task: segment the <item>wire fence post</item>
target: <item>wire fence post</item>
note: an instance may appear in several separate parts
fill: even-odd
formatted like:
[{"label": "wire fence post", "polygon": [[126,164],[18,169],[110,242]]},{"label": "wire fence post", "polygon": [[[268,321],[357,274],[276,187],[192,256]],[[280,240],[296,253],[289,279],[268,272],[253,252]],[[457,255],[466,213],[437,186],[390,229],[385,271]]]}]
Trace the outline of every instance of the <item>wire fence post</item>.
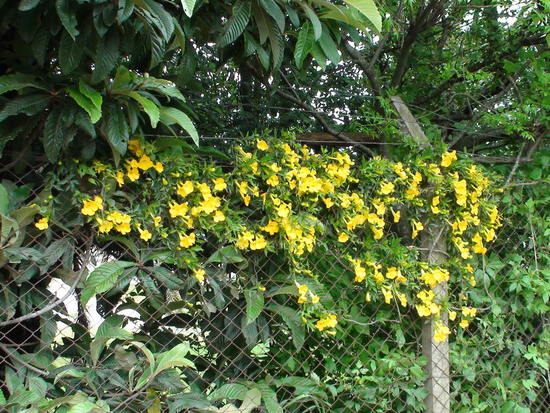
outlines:
[{"label": "wire fence post", "polygon": [[[425,413],[450,413],[450,376],[449,347],[448,340],[437,343],[434,339],[435,323],[433,319],[428,319],[423,326],[422,335],[422,351],[427,360],[426,370],[427,378],[425,385],[427,395],[424,401],[425,407]],[[445,262],[447,254],[444,233],[445,228],[441,224],[429,225],[423,232],[421,237],[424,259],[431,264],[436,264]],[[409,134],[415,141],[421,149],[429,147],[430,143],[420,126],[402,99],[398,96],[391,96],[391,100],[403,123],[403,132]],[[443,301],[447,292],[447,283],[440,283],[433,289],[437,302]],[[446,313],[441,315],[441,322],[448,327],[448,317]]]}]

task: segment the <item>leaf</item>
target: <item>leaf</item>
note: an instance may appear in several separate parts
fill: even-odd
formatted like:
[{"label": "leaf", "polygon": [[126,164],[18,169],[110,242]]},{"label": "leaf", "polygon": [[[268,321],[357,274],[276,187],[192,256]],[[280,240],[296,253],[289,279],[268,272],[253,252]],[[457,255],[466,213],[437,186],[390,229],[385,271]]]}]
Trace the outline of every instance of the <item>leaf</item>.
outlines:
[{"label": "leaf", "polygon": [[272,55],[273,59],[272,64],[273,68],[275,69],[279,67],[283,60],[284,54],[284,40],[281,32],[278,27],[279,26],[273,25],[269,25],[269,37],[271,48]]},{"label": "leaf", "polygon": [[50,98],[49,96],[42,94],[34,94],[28,95],[20,96],[10,100],[0,112],[0,122],[4,121],[8,117],[23,113],[30,116],[35,114],[44,110],[48,103]]},{"label": "leaf", "polygon": [[66,30],[74,40],[79,33],[76,27],[78,23],[74,11],[70,10],[70,0],[56,0],[56,7],[57,13],[60,19],[62,24]]},{"label": "leaf", "polygon": [[94,403],[90,401],[84,401],[72,406],[68,411],[67,409],[67,413],[88,413],[98,409],[98,406]]},{"label": "leaf", "polygon": [[14,91],[22,89],[28,87],[36,87],[40,86],[35,82],[35,77],[30,75],[22,74],[12,74],[0,76],[0,95],[10,91]]},{"label": "leaf", "polygon": [[277,304],[272,304],[266,308],[275,312],[281,316],[283,320],[288,326],[291,332],[293,342],[298,352],[302,347],[305,340],[305,328],[300,315],[297,311],[289,307]]},{"label": "leaf", "polygon": [[224,47],[234,42],[244,31],[250,19],[250,3],[238,0],[233,7],[232,11],[232,15],[228,20],[223,29],[221,36],[217,43],[218,47]]},{"label": "leaf", "polygon": [[110,104],[106,106],[105,121],[105,130],[107,139],[114,151],[121,155],[126,153],[129,136],[129,128],[122,109],[111,102]]},{"label": "leaf", "polygon": [[237,263],[246,261],[245,259],[239,251],[232,245],[222,247],[216,251],[210,256],[206,262],[232,263]]},{"label": "leaf", "polygon": [[350,5],[358,10],[369,19],[369,20],[380,33],[382,26],[382,19],[378,9],[375,4],[373,0],[344,0],[344,2]]},{"label": "leaf", "polygon": [[276,392],[264,382],[256,383],[256,386],[260,391],[263,402],[268,413],[283,413],[283,410],[281,406],[278,402]]},{"label": "leaf", "polygon": [[122,328],[121,326],[124,320],[122,316],[115,315],[117,316],[111,316],[105,319],[101,325],[99,326],[95,337],[90,344],[90,357],[95,366],[107,342],[114,339],[130,340],[134,337],[132,333]]},{"label": "leaf", "polygon": [[328,30],[325,26],[318,43],[325,54],[334,64],[338,64],[340,60],[340,57],[337,46],[330,35]]},{"label": "leaf", "polygon": [[196,0],[181,0],[181,3],[185,13],[188,17],[192,17],[192,16],[196,2]]},{"label": "leaf", "polygon": [[160,121],[165,125],[169,126],[175,123],[184,129],[190,135],[194,142],[198,147],[199,143],[199,138],[198,133],[190,118],[183,112],[175,108],[169,107],[160,107]]},{"label": "leaf", "polygon": [[120,38],[117,28],[110,30],[106,37],[101,41],[99,41],[94,58],[94,67],[91,79],[92,83],[96,83],[108,77],[119,61],[120,57]]},{"label": "leaf", "polygon": [[189,353],[190,347],[189,343],[185,342],[177,345],[171,349],[165,352],[158,354],[155,366],[153,373],[153,377],[157,375],[161,372],[170,368],[177,367],[189,367],[194,369],[195,367],[194,363],[185,357]]},{"label": "leaf", "polygon": [[111,261],[103,264],[93,270],[84,283],[84,287],[81,294],[81,300],[84,307],[89,299],[93,296],[99,293],[105,292],[112,288],[116,283],[119,276],[123,273],[124,269],[128,268],[134,265],[134,262],[122,261]]},{"label": "leaf", "polygon": [[246,323],[249,324],[256,320],[256,319],[264,308],[264,296],[256,289],[253,289],[244,291],[244,295],[246,302]]},{"label": "leaf", "polygon": [[306,4],[302,4],[302,6],[306,15],[311,22],[312,26],[313,24],[313,29],[315,40],[319,40],[322,34],[322,26],[320,21],[318,17],[314,11]]},{"label": "leaf", "polygon": [[63,120],[64,111],[62,106],[57,106],[52,111],[45,122],[42,139],[45,153],[50,162],[56,162],[65,140],[65,134],[66,130],[65,123]]},{"label": "leaf", "polygon": [[279,7],[274,0],[260,0],[260,3],[265,11],[273,18],[278,26],[280,31],[284,33],[285,27],[285,17],[283,13]]},{"label": "leaf", "polygon": [[239,408],[238,411],[242,413],[248,413],[252,411],[256,408],[260,406],[261,402],[261,394],[260,389],[254,388],[247,391],[244,398],[243,402]]},{"label": "leaf", "polygon": [[235,400],[243,400],[248,390],[246,386],[236,383],[228,383],[215,390],[208,396],[208,400],[212,401],[224,399]]},{"label": "leaf", "polygon": [[8,193],[5,188],[1,183],[0,185],[0,215],[7,215],[9,208],[9,198]]},{"label": "leaf", "polygon": [[166,288],[173,290],[177,290],[181,289],[185,286],[185,282],[181,279],[175,274],[171,271],[166,268],[162,267],[146,267],[144,268],[152,273],[155,277],[159,281],[166,286]]},{"label": "leaf", "polygon": [[178,413],[184,411],[187,409],[201,409],[210,407],[212,404],[205,400],[201,394],[193,393],[180,393],[172,396],[173,400],[168,399],[168,413]]},{"label": "leaf", "polygon": [[122,93],[130,97],[140,104],[142,108],[146,113],[149,117],[152,128],[156,128],[160,117],[160,111],[158,106],[154,102],[143,96],[137,92],[133,91],[127,91]]},{"label": "leaf", "polygon": [[39,4],[40,0],[21,0],[19,4],[18,9],[21,11],[27,11],[31,10],[37,6]]},{"label": "leaf", "polygon": [[298,37],[296,45],[294,51],[294,57],[297,68],[301,68],[303,61],[311,49],[314,41],[313,34],[313,30],[311,25],[309,22],[305,22],[300,31]]},{"label": "leaf", "polygon": [[73,86],[68,86],[66,90],[70,97],[82,108],[87,112],[89,116],[92,123],[96,123],[101,117],[101,107],[98,108],[92,101]]},{"label": "leaf", "polygon": [[69,74],[77,68],[81,61],[84,53],[84,46],[81,41],[81,35],[75,40],[70,37],[67,32],[63,32],[59,45],[58,58],[61,69],[64,74]]}]

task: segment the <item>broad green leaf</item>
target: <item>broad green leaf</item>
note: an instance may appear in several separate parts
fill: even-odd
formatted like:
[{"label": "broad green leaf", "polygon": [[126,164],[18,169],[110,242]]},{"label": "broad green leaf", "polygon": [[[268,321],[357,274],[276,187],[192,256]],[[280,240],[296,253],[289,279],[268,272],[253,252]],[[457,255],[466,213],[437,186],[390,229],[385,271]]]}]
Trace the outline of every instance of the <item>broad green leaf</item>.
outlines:
[{"label": "broad green leaf", "polygon": [[298,351],[302,348],[305,340],[305,328],[300,315],[297,311],[289,307],[277,304],[271,304],[266,308],[273,311],[281,316],[283,320],[288,326],[290,330],[292,336],[293,342],[295,346]]},{"label": "broad green leaf", "polygon": [[81,40],[81,35],[75,41],[68,33],[64,31],[61,37],[61,40],[59,44],[58,59],[61,69],[64,74],[71,74],[79,65],[83,56],[85,48]]},{"label": "broad green leaf", "polygon": [[19,4],[18,9],[21,11],[27,11],[31,10],[37,6],[39,4],[40,0],[21,0]]},{"label": "broad green leaf", "polygon": [[175,124],[179,125],[182,128],[190,135],[194,142],[198,147],[199,143],[199,138],[198,133],[190,118],[183,112],[175,108],[169,107],[160,107],[160,121],[164,124],[168,126]]},{"label": "broad green leaf", "polygon": [[278,402],[276,392],[264,382],[256,383],[256,387],[260,391],[263,402],[268,413],[283,413],[282,406]]},{"label": "broad green leaf", "polygon": [[184,280],[180,278],[170,270],[166,268],[158,266],[160,267],[145,267],[147,273],[148,272],[169,289],[174,290],[178,290],[184,288],[185,284]]},{"label": "broad green leaf", "polygon": [[92,411],[96,411],[98,410],[98,406],[94,403],[90,401],[83,401],[71,407],[67,412],[68,413],[88,413]]},{"label": "broad green leaf", "polygon": [[96,123],[101,117],[101,108],[96,106],[89,98],[84,95],[74,86],[70,86],[66,88],[66,90],[70,97],[82,108],[87,112],[89,116],[92,123]]},{"label": "broad green leaf", "polygon": [[77,24],[78,24],[74,10],[71,10],[70,4],[70,0],[56,0],[55,4],[57,12],[62,24],[66,30],[74,40],[79,33],[77,29]]},{"label": "broad green leaf", "polygon": [[94,67],[91,79],[92,83],[97,83],[109,76],[119,61],[120,57],[120,37],[117,29],[111,29],[103,40],[98,42],[96,52],[94,58]]},{"label": "broad green leaf", "polygon": [[344,2],[357,9],[366,16],[376,29],[380,32],[382,28],[382,19],[374,0],[344,0]]},{"label": "broad green leaf", "polygon": [[318,17],[314,11],[306,4],[304,3],[302,6],[306,15],[311,22],[313,29],[315,40],[319,40],[322,34],[323,29],[320,21]]},{"label": "broad green leaf", "polygon": [[262,396],[260,390],[256,388],[251,388],[253,389],[248,390],[244,397],[243,402],[238,410],[241,413],[247,413],[251,412],[255,409],[260,406]]},{"label": "broad green leaf", "polygon": [[0,389],[0,406],[5,405],[6,403],[6,399],[4,393],[2,389]]},{"label": "broad green leaf", "polygon": [[181,3],[185,13],[188,17],[191,17],[193,13],[196,2],[196,0],[181,0]]},{"label": "broad green leaf", "polygon": [[45,152],[48,159],[52,163],[57,161],[60,152],[63,146],[65,139],[66,126],[63,120],[63,106],[57,106],[52,111],[45,122],[42,139]]},{"label": "broad green leaf", "polygon": [[190,347],[189,343],[185,342],[177,345],[171,349],[165,352],[158,354],[156,358],[156,362],[155,367],[153,372],[153,376],[157,375],[161,372],[167,369],[175,367],[186,367],[195,368],[194,363],[185,357],[189,353]]},{"label": "broad green leaf", "polygon": [[252,289],[244,291],[244,295],[246,302],[246,323],[249,324],[257,319],[264,307],[264,296],[256,289]]},{"label": "broad green leaf", "polygon": [[0,185],[0,214],[3,215],[7,215],[9,208],[9,202],[10,204],[8,193],[5,188],[1,183]]},{"label": "broad green leaf", "polygon": [[313,43],[310,53],[322,69],[325,69],[327,65],[326,62],[326,56],[323,51],[317,43]]},{"label": "broad green leaf", "polygon": [[305,22],[300,31],[298,35],[297,42],[294,51],[294,57],[297,68],[301,68],[303,61],[307,55],[310,51],[314,41],[313,34],[313,30],[311,25],[309,22]]},{"label": "broad green leaf", "polygon": [[111,103],[112,104],[106,105],[106,113],[104,114],[105,120],[105,131],[107,139],[114,151],[121,155],[126,153],[129,136],[129,129],[128,124],[124,116],[124,113],[121,108]]},{"label": "broad green leaf", "polygon": [[233,7],[232,11],[232,15],[224,26],[221,36],[217,43],[219,47],[224,47],[234,42],[244,31],[250,19],[250,3],[238,0]]},{"label": "broad green leaf", "polygon": [[212,401],[224,399],[235,400],[243,400],[248,390],[246,386],[236,383],[228,383],[215,390],[208,396],[208,400]]},{"label": "broad green leaf", "polygon": [[281,65],[284,57],[284,50],[285,46],[283,37],[281,31],[277,25],[271,25],[268,27],[269,31],[268,35],[270,41],[272,56],[272,65],[275,70]]},{"label": "broad green leaf", "polygon": [[99,293],[105,292],[114,287],[119,277],[125,269],[135,265],[133,262],[123,261],[110,261],[101,265],[92,271],[84,283],[84,287],[81,294],[81,300],[83,305],[85,306],[89,299],[93,296]]},{"label": "broad green leaf", "polygon": [[334,64],[338,64],[340,60],[340,57],[337,46],[330,34],[328,29],[324,26],[321,37],[318,43],[321,48],[325,54]]},{"label": "broad green leaf", "polygon": [[160,117],[160,111],[158,106],[154,102],[138,93],[134,91],[125,91],[121,93],[130,97],[140,104],[142,108],[146,113],[149,117],[152,128],[156,128]]},{"label": "broad green leaf", "polygon": [[130,340],[134,337],[132,333],[122,328],[121,326],[124,320],[123,316],[111,316],[106,319],[103,322],[98,328],[96,335],[90,344],[90,357],[95,366],[107,342],[114,339]]},{"label": "broad green leaf", "polygon": [[149,408],[148,406],[147,413],[161,413],[161,401],[157,396],[153,402]]},{"label": "broad green leaf", "polygon": [[33,115],[44,110],[48,103],[50,98],[48,95],[40,94],[33,94],[31,95],[26,95],[17,97],[8,101],[0,112],[0,122],[4,121],[7,118],[19,114],[25,114],[29,116]]},{"label": "broad green leaf", "polygon": [[285,17],[279,6],[275,2],[274,0],[260,0],[260,3],[263,8],[274,20],[282,33],[285,29]]},{"label": "broad green leaf", "polygon": [[245,259],[239,251],[235,247],[230,245],[231,246],[225,246],[219,249],[215,252],[208,258],[207,262],[233,263],[237,263],[245,261]]},{"label": "broad green leaf", "polygon": [[150,14],[152,18],[151,22],[158,28],[162,35],[162,39],[165,44],[169,42],[171,38],[174,31],[174,20],[171,14],[167,12],[163,5],[158,2],[154,0],[141,0],[147,5],[147,9]]},{"label": "broad green leaf", "polygon": [[36,82],[34,76],[23,74],[11,74],[9,75],[0,76],[0,95],[10,91],[20,90],[26,87],[36,87],[40,86]]}]

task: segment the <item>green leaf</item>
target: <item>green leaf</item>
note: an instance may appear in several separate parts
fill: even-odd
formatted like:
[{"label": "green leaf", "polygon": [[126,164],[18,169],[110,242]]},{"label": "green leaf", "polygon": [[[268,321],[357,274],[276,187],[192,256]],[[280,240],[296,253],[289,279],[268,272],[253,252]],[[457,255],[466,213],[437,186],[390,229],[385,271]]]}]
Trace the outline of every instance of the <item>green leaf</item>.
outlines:
[{"label": "green leaf", "polygon": [[105,292],[115,286],[119,276],[123,273],[124,269],[128,268],[134,265],[134,262],[120,261],[111,261],[103,264],[93,270],[84,283],[84,287],[81,294],[81,300],[83,305],[85,306],[89,299],[93,296],[99,293]]},{"label": "green leaf", "polygon": [[111,73],[119,61],[120,57],[120,37],[117,29],[111,29],[107,35],[103,40],[98,42],[96,52],[94,58],[94,67],[91,79],[92,83],[96,83],[108,77]]},{"label": "green leaf", "polygon": [[260,3],[263,8],[275,21],[278,26],[280,31],[284,33],[285,27],[285,17],[283,13],[279,7],[274,0],[260,0]]},{"label": "green leaf", "polygon": [[338,64],[340,60],[340,57],[336,43],[333,40],[327,28],[325,26],[321,36],[319,40],[319,44],[321,48],[325,54],[334,64]]},{"label": "green leaf", "polygon": [[264,307],[264,296],[256,289],[252,289],[244,291],[244,295],[246,302],[246,323],[249,324],[256,320],[256,319],[262,311]]},{"label": "green leaf", "polygon": [[315,40],[319,40],[322,34],[322,26],[320,21],[318,17],[314,11],[307,5],[306,4],[302,4],[302,6],[306,15],[311,22],[312,26],[313,24],[313,29]]},{"label": "green leaf", "polygon": [[0,122],[4,121],[8,117],[23,113],[29,116],[33,115],[44,110],[48,103],[50,98],[49,96],[42,94],[33,94],[31,95],[20,96],[10,100],[0,112]]},{"label": "green leaf", "polygon": [[101,107],[97,107],[92,101],[73,86],[68,86],[66,90],[70,97],[82,108],[87,112],[89,116],[92,123],[96,123],[101,117]]},{"label": "green leaf", "polygon": [[40,86],[35,82],[35,77],[30,75],[22,74],[11,74],[9,75],[0,76],[0,95],[5,93],[11,91],[19,90],[28,87],[36,87]]},{"label": "green leaf", "polygon": [[114,104],[111,103],[106,105],[105,122],[105,131],[108,142],[116,153],[123,155],[126,153],[129,136],[129,128],[122,109]]},{"label": "green leaf", "polygon": [[264,382],[256,383],[256,386],[260,391],[263,402],[268,413],[282,413],[284,412],[281,405],[278,402],[276,392]]},{"label": "green leaf", "polygon": [[160,117],[160,111],[158,106],[154,102],[138,93],[134,91],[120,91],[120,93],[126,95],[130,97],[140,104],[142,108],[146,113],[149,117],[152,128],[156,128]]},{"label": "green leaf", "polygon": [[284,54],[284,50],[285,46],[284,41],[282,34],[277,25],[270,25],[268,34],[270,42],[272,55],[273,58],[272,65],[274,69],[278,68],[281,64],[283,60]]},{"label": "green leaf", "polygon": [[9,202],[10,204],[8,193],[5,188],[1,183],[0,186],[0,214],[2,215],[6,215],[8,214],[9,206]]},{"label": "green leaf", "polygon": [[124,317],[116,315],[118,316],[111,316],[104,320],[102,324],[99,326],[95,337],[90,344],[90,357],[95,366],[100,356],[108,341],[115,339],[130,340],[134,337],[132,333],[122,328],[121,326],[124,321]]},{"label": "green leaf", "polygon": [[27,11],[31,10],[37,6],[39,4],[40,0],[21,0],[19,4],[18,9],[21,11]]},{"label": "green leaf", "polygon": [[373,0],[344,0],[344,2],[355,8],[365,15],[378,31],[379,33],[382,28],[382,19],[380,14]]},{"label": "green leaf", "polygon": [[206,262],[212,262],[227,263],[225,264],[231,263],[235,263],[244,262],[245,259],[239,251],[235,247],[230,245],[231,246],[225,246],[221,248],[216,251],[210,256]]},{"label": "green leaf", "polygon": [[76,27],[78,23],[74,11],[71,9],[69,0],[56,0],[55,4],[57,12],[62,24],[66,30],[74,40],[79,33]]},{"label": "green leaf", "polygon": [[65,141],[65,136],[66,128],[64,120],[63,122],[64,111],[62,106],[57,106],[52,111],[45,122],[42,139],[46,156],[51,163],[56,162]]},{"label": "green leaf", "polygon": [[232,15],[224,26],[221,36],[217,43],[219,47],[224,47],[234,42],[244,31],[250,19],[250,3],[238,0],[233,7],[232,11]]},{"label": "green leaf", "polygon": [[212,401],[224,399],[235,400],[243,400],[248,390],[246,386],[236,383],[228,383],[215,390],[208,396],[208,400]]},{"label": "green leaf", "polygon": [[63,32],[59,45],[58,58],[61,69],[64,74],[69,74],[75,70],[79,65],[83,56],[85,48],[81,40],[81,35],[76,40],[70,37],[67,32]]},{"label": "green leaf", "polygon": [[185,13],[188,17],[191,17],[193,13],[196,2],[196,0],[181,0],[181,3]]},{"label": "green leaf", "polygon": [[160,121],[167,126],[170,126],[174,124],[178,125],[186,131],[190,135],[194,142],[198,147],[199,143],[199,138],[198,133],[190,118],[183,112],[175,108],[169,107],[160,107]]},{"label": "green leaf", "polygon": [[185,342],[177,345],[171,349],[165,352],[158,354],[153,374],[154,377],[161,372],[170,368],[177,367],[189,367],[194,369],[195,367],[194,363],[185,357],[189,353],[190,349],[189,343]]},{"label": "green leaf", "polygon": [[294,57],[297,67],[301,68],[303,61],[311,49],[314,41],[313,34],[313,30],[311,25],[309,22],[305,22],[300,31],[298,35],[297,42],[294,51]]},{"label": "green leaf", "polygon": [[305,340],[305,328],[300,315],[297,311],[289,307],[277,304],[272,304],[266,308],[269,309],[280,315],[289,328],[292,336],[293,342],[298,352],[302,347]]},{"label": "green leaf", "polygon": [[96,411],[99,407],[94,403],[90,401],[82,401],[75,405],[70,408],[67,412],[68,413],[88,413],[92,411]]}]

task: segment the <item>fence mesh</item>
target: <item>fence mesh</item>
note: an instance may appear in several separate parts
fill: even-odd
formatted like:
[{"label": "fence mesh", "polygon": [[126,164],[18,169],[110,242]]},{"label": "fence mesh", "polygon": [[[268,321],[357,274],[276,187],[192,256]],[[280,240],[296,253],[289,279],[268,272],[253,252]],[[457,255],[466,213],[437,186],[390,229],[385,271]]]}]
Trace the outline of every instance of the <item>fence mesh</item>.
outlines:
[{"label": "fence mesh", "polygon": [[[275,254],[256,254],[245,263],[230,256],[220,260],[211,260],[219,245],[206,239],[200,259],[212,263],[206,267],[207,281],[198,289],[180,281],[169,272],[154,273],[141,263],[145,254],[159,254],[153,261],[160,266],[168,259],[161,250],[137,251],[123,241],[95,239],[86,225],[67,233],[62,227],[76,218],[69,214],[56,217],[57,227],[46,236],[34,231],[19,244],[5,236],[18,237],[8,230],[10,222],[5,216],[2,221],[2,243],[19,249],[20,259],[3,259],[0,322],[0,354],[3,396],[12,403],[5,408],[13,412],[41,397],[55,398],[80,396],[71,403],[85,408],[71,411],[69,405],[44,404],[40,411],[184,412],[207,411],[242,412],[401,412],[424,411],[426,360],[422,353],[422,321],[412,306],[391,308],[380,300],[368,300],[360,289],[349,292],[349,280],[353,271],[339,248],[337,253],[328,247],[309,261],[325,290],[312,288],[322,301],[335,300],[348,312],[339,314],[338,337],[304,328],[295,295],[282,294],[280,281],[290,271],[287,263]],[[547,412],[550,408],[548,364],[548,319],[546,307],[548,271],[547,262],[548,217],[543,204],[532,204],[533,220],[526,223],[519,209],[504,210],[502,228],[475,275],[481,290],[473,299],[480,313],[470,327],[452,336],[449,345],[451,411]],[[45,165],[28,164],[2,173],[3,184],[25,203],[41,197]],[[82,282],[93,268],[114,260],[138,263],[139,271],[120,270],[117,283],[82,305]],[[249,304],[254,300],[239,288],[240,271],[255,281],[264,298],[258,312]],[[515,197],[521,187],[510,187],[508,197]],[[28,222],[23,209],[15,219]],[[71,191],[60,184],[58,194]]]}]

